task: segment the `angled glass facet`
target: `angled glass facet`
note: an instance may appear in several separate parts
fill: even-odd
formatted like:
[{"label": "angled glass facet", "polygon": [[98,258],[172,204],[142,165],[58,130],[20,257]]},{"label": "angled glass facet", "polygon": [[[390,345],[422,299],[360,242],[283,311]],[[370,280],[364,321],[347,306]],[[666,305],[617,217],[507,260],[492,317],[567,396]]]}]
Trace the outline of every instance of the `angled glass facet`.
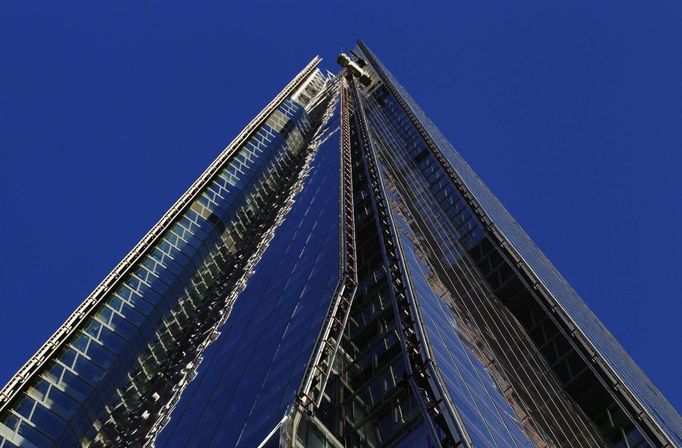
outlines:
[{"label": "angled glass facet", "polygon": [[338,56],[339,73],[321,72],[316,57],[263,109],[18,373],[0,393],[0,448],[18,446],[155,446],[326,447],[682,447],[682,419],[392,75],[363,43],[349,53]]}]

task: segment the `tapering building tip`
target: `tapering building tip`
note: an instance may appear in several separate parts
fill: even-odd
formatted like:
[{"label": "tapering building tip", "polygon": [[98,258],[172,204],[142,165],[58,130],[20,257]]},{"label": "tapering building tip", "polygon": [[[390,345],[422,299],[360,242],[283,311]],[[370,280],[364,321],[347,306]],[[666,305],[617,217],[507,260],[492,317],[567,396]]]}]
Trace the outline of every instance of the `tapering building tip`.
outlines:
[{"label": "tapering building tip", "polygon": [[323,58],[319,55],[315,55],[310,61],[308,64],[308,66],[316,67],[321,62]]},{"label": "tapering building tip", "polygon": [[362,85],[367,86],[371,84],[371,79],[369,75],[363,68],[366,64],[365,61],[358,57],[355,53],[351,52],[352,54],[356,56],[356,60],[351,59],[346,53],[341,53],[337,59],[337,63],[351,76],[358,77]]},{"label": "tapering building tip", "polygon": [[337,64],[344,68],[348,66],[348,65],[351,61],[349,57],[344,53],[340,53],[338,57],[337,58]]}]

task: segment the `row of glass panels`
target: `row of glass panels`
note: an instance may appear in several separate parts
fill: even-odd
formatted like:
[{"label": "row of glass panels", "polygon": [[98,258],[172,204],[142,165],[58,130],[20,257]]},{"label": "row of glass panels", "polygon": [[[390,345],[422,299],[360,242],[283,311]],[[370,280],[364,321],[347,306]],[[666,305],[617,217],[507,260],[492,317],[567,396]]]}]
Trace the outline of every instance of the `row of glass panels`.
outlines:
[{"label": "row of glass panels", "polygon": [[[337,133],[320,146],[310,163],[309,170],[291,207],[255,268],[255,272],[233,306],[229,320],[220,330],[222,335],[205,353],[196,378],[186,390],[157,441],[159,446],[178,447],[234,446],[257,447],[283,418],[287,409],[293,402],[307,362],[339,278],[339,181],[340,159]],[[331,128],[339,123],[330,123]]]},{"label": "row of glass panels", "polygon": [[123,416],[141,405],[146,386],[176,347],[199,304],[209,298],[209,291],[235,260],[236,247],[246,231],[250,216],[263,205],[259,194],[278,188],[276,180],[286,175],[287,168],[309,137],[311,126],[302,105],[286,99],[275,112],[284,125],[271,122],[262,125],[229,162],[207,185],[193,204],[175,221],[158,241],[131,270],[116,289],[111,292],[69,341],[0,417],[0,445],[73,446],[98,440],[105,442],[113,436],[105,431],[114,424],[111,417],[116,413]]},{"label": "row of glass panels", "polygon": [[381,68],[406,102],[457,172],[464,184],[500,232],[529,267],[556,301],[633,394],[649,414],[663,429],[675,443],[682,445],[682,418],[598,319],[498,200],[398,82],[382,64]]}]

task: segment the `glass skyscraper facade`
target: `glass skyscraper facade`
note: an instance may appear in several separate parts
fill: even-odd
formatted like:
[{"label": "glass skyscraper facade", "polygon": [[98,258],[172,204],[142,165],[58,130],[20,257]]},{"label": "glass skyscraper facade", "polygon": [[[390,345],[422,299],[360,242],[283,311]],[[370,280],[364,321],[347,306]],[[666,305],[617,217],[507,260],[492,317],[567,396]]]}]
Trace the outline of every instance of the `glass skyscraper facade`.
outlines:
[{"label": "glass skyscraper facade", "polygon": [[0,392],[0,448],[19,446],[322,447],[682,447],[682,419],[369,48],[361,42],[350,53],[339,56],[339,73],[322,72],[315,57],[248,125]]}]

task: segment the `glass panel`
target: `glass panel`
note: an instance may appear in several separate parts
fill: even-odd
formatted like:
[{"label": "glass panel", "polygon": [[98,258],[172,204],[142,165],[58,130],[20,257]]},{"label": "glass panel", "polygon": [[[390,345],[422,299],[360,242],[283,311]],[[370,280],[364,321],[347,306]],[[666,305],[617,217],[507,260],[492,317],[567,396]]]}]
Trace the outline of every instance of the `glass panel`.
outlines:
[{"label": "glass panel", "polygon": [[[552,299],[578,328],[648,412],[650,416],[662,426],[667,434],[673,438],[673,443],[682,444],[682,419],[620,345],[545,256],[448,141],[386,68],[379,65],[389,80],[396,88],[418,120],[425,128],[461,179],[464,185],[503,236],[527,265],[540,283],[547,289]],[[403,122],[408,125],[409,120],[405,118]],[[467,243],[470,247],[475,241]]]},{"label": "glass panel", "polygon": [[305,365],[321,326],[328,304],[339,278],[339,203],[338,188],[339,156],[338,141],[332,138],[320,147],[313,161],[302,191],[296,196],[295,203],[269,244],[255,272],[233,307],[230,318],[221,329],[221,337],[209,347],[199,368],[197,379],[188,386],[157,442],[161,446],[257,446],[282,418],[300,383]]}]

